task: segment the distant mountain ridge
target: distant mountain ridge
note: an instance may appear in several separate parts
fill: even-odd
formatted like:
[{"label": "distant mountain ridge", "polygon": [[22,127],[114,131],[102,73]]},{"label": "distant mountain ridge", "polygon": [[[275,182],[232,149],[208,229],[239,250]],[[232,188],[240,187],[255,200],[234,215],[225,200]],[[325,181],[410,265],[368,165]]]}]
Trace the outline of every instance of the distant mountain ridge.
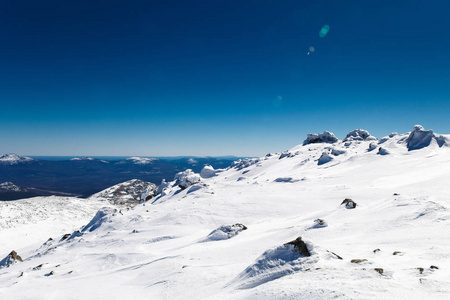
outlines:
[{"label": "distant mountain ridge", "polygon": [[158,184],[164,179],[171,178],[177,173],[191,167],[198,173],[206,165],[211,165],[217,168],[225,168],[238,158],[234,157],[225,158],[199,157],[151,158],[147,157],[125,157],[113,160],[106,160],[93,157],[67,157],[63,160],[50,160],[31,158],[13,154],[1,155],[0,164],[0,182],[11,182],[27,190],[26,194],[11,191],[7,193],[0,190],[0,200],[11,200],[44,195],[60,195],[86,197],[117,184],[133,179],[137,179]]}]

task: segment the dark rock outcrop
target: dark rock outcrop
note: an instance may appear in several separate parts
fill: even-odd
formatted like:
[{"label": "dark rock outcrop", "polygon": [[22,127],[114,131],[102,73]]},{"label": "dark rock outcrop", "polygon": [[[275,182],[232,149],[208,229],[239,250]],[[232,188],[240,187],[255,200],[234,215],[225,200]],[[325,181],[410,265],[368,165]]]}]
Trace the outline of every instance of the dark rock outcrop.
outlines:
[{"label": "dark rock outcrop", "polygon": [[302,239],[300,236],[294,240],[289,242],[283,245],[293,245],[295,250],[296,251],[300,254],[304,256],[311,256],[311,254],[308,249],[306,244]]},{"label": "dark rock outcrop", "polygon": [[347,209],[352,209],[356,208],[356,204],[357,205],[352,199],[346,198],[341,204],[342,206],[344,203]]},{"label": "dark rock outcrop", "polygon": [[0,269],[2,268],[6,268],[13,264],[20,262],[23,262],[22,258],[18,255],[16,251],[13,250],[12,252],[8,254],[5,258],[0,261]]}]

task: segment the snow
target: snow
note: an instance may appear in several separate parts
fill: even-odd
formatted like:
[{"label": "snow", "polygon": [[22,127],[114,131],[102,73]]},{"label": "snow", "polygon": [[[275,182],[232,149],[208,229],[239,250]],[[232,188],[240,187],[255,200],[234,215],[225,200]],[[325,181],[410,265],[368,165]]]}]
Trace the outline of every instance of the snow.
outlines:
[{"label": "snow", "polygon": [[[0,294],[3,299],[203,299],[448,299],[450,295],[450,212],[448,179],[450,175],[450,149],[433,142],[425,147],[408,151],[408,133],[388,137],[381,145],[390,155],[379,155],[377,151],[369,151],[371,143],[378,143],[371,138],[347,140],[333,143],[311,143],[294,147],[286,151],[295,155],[281,159],[279,154],[239,161],[212,177],[204,178],[188,170],[179,174],[173,181],[162,183],[159,188],[160,193],[149,201],[127,209],[107,208],[90,214],[91,222],[79,220],[72,228],[71,238],[58,242],[62,232],[50,233],[52,227],[44,221],[54,214],[61,220],[76,218],[77,209],[50,212],[35,225],[41,231],[35,238],[28,227],[16,226],[7,237],[3,228],[0,232],[0,242],[8,241],[8,246],[1,249],[0,259],[15,249],[24,261],[0,270]],[[310,256],[301,255],[290,242],[300,237],[306,243]],[[15,210],[2,212],[2,216],[20,212],[21,203],[15,201]],[[232,224],[245,224],[247,229],[234,234]],[[358,204],[350,210],[341,203],[348,198]],[[330,162],[317,165],[323,153],[333,158]],[[83,207],[81,200],[67,198],[73,205]],[[192,178],[196,178],[195,183],[187,188],[179,187],[180,183],[193,183]],[[22,238],[27,233],[34,237],[32,241]],[[43,245],[51,235],[53,242]],[[434,134],[447,140],[448,136]],[[352,263],[356,258],[361,263]]]},{"label": "snow", "polygon": [[356,129],[347,134],[346,138],[343,140],[344,142],[349,141],[370,141],[377,140],[377,138],[370,135],[370,133],[366,130],[360,129]]},{"label": "snow", "polygon": [[101,191],[89,197],[91,199],[107,200],[113,204],[118,205],[132,206],[139,203],[143,200],[147,199],[148,196],[153,196],[156,186],[155,184],[137,179],[133,179],[118,184]]},{"label": "snow", "polygon": [[152,164],[155,161],[159,159],[154,158],[136,157],[130,157],[128,158],[127,158],[122,161],[118,162],[120,165],[120,163],[131,162],[135,164],[142,165]]},{"label": "snow", "polygon": [[26,189],[20,187],[11,182],[2,182],[4,183],[0,183],[0,191],[8,191],[17,192],[26,191]]},{"label": "snow", "polygon": [[36,160],[28,157],[21,156],[16,154],[11,153],[9,154],[5,154],[0,156],[0,163],[5,164],[13,165],[35,161]]},{"label": "snow", "polygon": [[413,130],[408,137],[406,141],[408,150],[415,150],[424,148],[433,144],[439,147],[448,146],[450,143],[449,139],[443,136],[438,134],[434,134],[433,130],[425,130],[421,125],[415,125]]},{"label": "snow", "polygon": [[110,205],[103,201],[96,201],[77,198],[52,196],[50,197],[37,197],[12,201],[0,201],[0,258],[15,249],[20,254],[22,248],[36,243],[40,244],[52,236],[55,238],[72,231],[87,223],[99,208]]},{"label": "snow", "polygon": [[338,142],[338,140],[336,136],[332,133],[328,131],[324,131],[321,135],[320,133],[314,134],[308,134],[307,137],[303,143],[303,145],[306,145],[314,143],[333,143]]},{"label": "snow", "polygon": [[216,176],[218,173],[223,171],[222,169],[216,170],[211,166],[209,165],[205,166],[204,166],[200,173],[200,176],[203,178],[210,178]]}]

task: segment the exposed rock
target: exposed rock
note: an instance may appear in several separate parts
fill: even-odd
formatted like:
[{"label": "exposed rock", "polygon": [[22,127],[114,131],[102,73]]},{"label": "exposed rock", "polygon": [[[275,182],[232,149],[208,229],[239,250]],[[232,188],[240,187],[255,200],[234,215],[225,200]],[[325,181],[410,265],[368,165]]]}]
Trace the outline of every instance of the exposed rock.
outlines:
[{"label": "exposed rock", "polygon": [[383,268],[374,268],[375,271],[382,275],[384,272]]},{"label": "exposed rock", "polygon": [[115,185],[93,195],[90,198],[104,199],[116,205],[123,205],[127,206],[139,204],[143,200],[149,198],[149,196],[153,196],[156,189],[156,185],[155,184],[137,179],[133,179],[119,184]]},{"label": "exposed rock", "polygon": [[281,153],[281,154],[279,158],[280,159],[286,158],[290,158],[296,156],[292,153],[288,152],[285,152]]},{"label": "exposed rock", "polygon": [[384,148],[380,147],[379,148],[379,149],[377,153],[379,155],[386,155],[390,154],[390,152]]},{"label": "exposed rock", "polygon": [[16,251],[13,250],[12,252],[8,254],[5,258],[0,261],[0,269],[2,268],[6,268],[12,265],[13,264],[20,262],[23,262],[22,258],[18,255]]},{"label": "exposed rock", "polygon": [[229,239],[237,235],[242,231],[248,229],[245,225],[238,223],[231,225],[225,225],[218,228],[211,232],[204,241],[211,241],[224,240]]},{"label": "exposed rock", "polygon": [[317,219],[313,221],[318,225],[322,226],[326,226],[328,224],[322,219]]},{"label": "exposed rock", "polygon": [[299,181],[298,179],[294,179],[291,177],[279,177],[274,180],[274,182],[282,182],[291,183]]},{"label": "exposed rock", "polygon": [[422,274],[424,270],[424,268],[420,267],[419,267],[415,269],[419,270],[419,273]]},{"label": "exposed rock", "polygon": [[432,266],[431,264],[430,269],[439,269],[437,266],[433,265]]},{"label": "exposed rock", "polygon": [[244,159],[239,159],[238,161],[234,161],[230,166],[229,168],[234,168],[238,170],[241,170],[255,164],[259,162],[261,160],[258,158],[254,158],[252,159],[246,158]]},{"label": "exposed rock", "polygon": [[366,260],[368,259],[353,259],[349,262],[357,264],[364,262],[368,261]]},{"label": "exposed rock", "polygon": [[370,133],[366,130],[361,129],[357,129],[348,133],[346,137],[343,141],[343,142],[352,141],[364,141],[377,140],[377,138],[370,135]]},{"label": "exposed rock", "polygon": [[59,242],[61,242],[65,240],[71,236],[71,235],[69,232],[68,234],[64,234],[60,240]]},{"label": "exposed rock", "polygon": [[370,143],[368,151],[372,151],[376,149],[378,147],[377,143]]},{"label": "exposed rock", "polygon": [[403,253],[399,251],[395,251],[394,250],[393,255],[403,255]]},{"label": "exposed rock", "polygon": [[347,209],[352,209],[356,208],[356,204],[357,205],[352,199],[346,198],[341,204],[342,206],[344,203]]},{"label": "exposed rock", "polygon": [[32,270],[36,271],[41,269],[43,266],[43,264],[41,264],[37,266],[32,269]]},{"label": "exposed rock", "polygon": [[54,275],[54,271],[52,271],[46,274],[44,275],[48,277]]},{"label": "exposed rock", "polygon": [[311,133],[306,136],[308,137],[304,140],[303,145],[311,144],[316,143],[333,143],[338,142],[338,140],[336,136],[332,133],[328,131],[324,131],[323,133],[311,134]]},{"label": "exposed rock", "polygon": [[341,260],[343,260],[343,258],[335,253],[331,251],[326,250],[328,251],[327,252],[332,254],[337,258]]},{"label": "exposed rock", "polygon": [[374,252],[375,253],[382,251],[378,248],[372,251]]},{"label": "exposed rock", "polygon": [[300,254],[306,256],[311,256],[306,244],[302,239],[300,236],[296,239],[285,244],[283,245],[293,245],[295,250]]}]

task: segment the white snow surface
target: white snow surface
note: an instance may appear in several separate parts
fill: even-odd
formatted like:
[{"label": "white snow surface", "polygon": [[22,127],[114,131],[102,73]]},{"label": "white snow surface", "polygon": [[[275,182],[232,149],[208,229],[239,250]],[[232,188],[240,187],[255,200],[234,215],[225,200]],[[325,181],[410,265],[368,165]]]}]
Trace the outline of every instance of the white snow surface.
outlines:
[{"label": "white snow surface", "polygon": [[5,154],[0,156],[0,163],[5,164],[15,165],[16,164],[28,162],[35,161],[35,159],[18,155],[13,153],[9,153],[11,154]]},{"label": "white snow surface", "polygon": [[0,201],[0,259],[5,256],[13,250],[21,252],[30,248],[34,250],[36,246],[41,244],[51,237],[54,239],[59,238],[64,234],[70,233],[88,223],[97,210],[104,206],[110,206],[107,202],[68,197],[50,196],[52,197],[38,197],[9,201]]},{"label": "white snow surface", "polygon": [[[150,164],[159,159],[154,158],[136,157],[130,157],[128,158],[127,158],[123,161],[130,161],[135,164],[141,165],[145,165]],[[121,163],[120,161],[119,163]]]},{"label": "white snow surface", "polygon": [[[450,299],[450,199],[450,148],[431,145],[409,152],[407,146],[408,134],[390,136],[381,144],[389,155],[379,155],[369,147],[373,139],[354,140],[334,143],[316,143],[298,146],[286,151],[292,154],[281,159],[279,153],[257,159],[239,161],[214,177],[202,178],[201,182],[183,190],[173,182],[164,184],[164,193],[128,210],[101,209],[86,227],[66,240],[36,247],[34,241],[25,249],[23,237],[9,235],[7,249],[3,248],[0,258],[6,257],[14,248],[24,261],[0,270],[0,299]],[[285,244],[302,236],[310,253],[309,257],[298,254],[292,245]],[[237,222],[248,228],[229,238],[228,228]],[[340,203],[348,197],[357,203],[356,209],[348,209]],[[334,159],[319,165],[318,161],[324,152]],[[25,227],[15,231],[25,235]],[[42,235],[43,244],[50,234]],[[359,263],[351,263],[352,259],[360,259]],[[325,221],[318,227],[318,219]],[[41,269],[32,269],[41,264]]]},{"label": "white snow surface", "polygon": [[18,186],[11,182],[2,182],[4,183],[0,183],[0,191],[7,191],[16,192],[27,191],[27,190]]}]

